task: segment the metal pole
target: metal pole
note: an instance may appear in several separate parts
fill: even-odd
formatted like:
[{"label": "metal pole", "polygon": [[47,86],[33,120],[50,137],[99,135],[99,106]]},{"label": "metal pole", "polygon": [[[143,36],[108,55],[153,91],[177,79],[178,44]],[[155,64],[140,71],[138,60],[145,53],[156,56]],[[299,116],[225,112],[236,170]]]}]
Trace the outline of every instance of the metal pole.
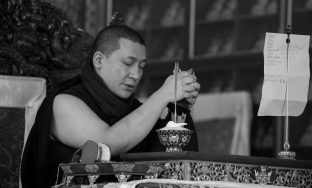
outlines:
[{"label": "metal pole", "polygon": [[[292,0],[281,0],[281,8],[280,12],[284,14],[280,17],[284,19],[280,22],[280,30],[287,33],[287,37],[286,41],[287,45],[287,72],[288,70],[288,54],[290,39],[289,37],[291,32],[292,16]],[[289,151],[290,147],[289,140],[289,124],[288,105],[288,85],[286,87],[286,98],[287,112],[285,117],[284,138],[283,150],[278,153],[279,158],[284,159],[295,159],[295,152]],[[286,9],[286,11],[284,10],[282,9]],[[288,84],[288,81],[287,82],[286,84]]]}]

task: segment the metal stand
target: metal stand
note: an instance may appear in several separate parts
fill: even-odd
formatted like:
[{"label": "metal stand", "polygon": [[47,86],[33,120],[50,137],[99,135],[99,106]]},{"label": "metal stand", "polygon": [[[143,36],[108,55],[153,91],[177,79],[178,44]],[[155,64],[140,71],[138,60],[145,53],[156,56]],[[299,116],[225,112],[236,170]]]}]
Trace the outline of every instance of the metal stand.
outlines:
[{"label": "metal stand", "polygon": [[[290,149],[289,138],[289,120],[288,111],[289,113],[288,106],[288,81],[287,79],[286,88],[286,109],[287,113],[285,119],[286,117],[285,125],[285,129],[284,134],[285,132],[285,138],[284,142],[283,147],[284,150],[279,152],[278,155],[280,159],[295,159],[296,154],[295,153],[295,152],[288,150]],[[289,51],[290,35],[292,28],[291,30],[291,25],[287,25],[286,29],[287,37],[286,41],[287,45],[287,51],[286,49],[287,57],[286,55],[287,63],[287,73],[288,71],[288,55]]]}]

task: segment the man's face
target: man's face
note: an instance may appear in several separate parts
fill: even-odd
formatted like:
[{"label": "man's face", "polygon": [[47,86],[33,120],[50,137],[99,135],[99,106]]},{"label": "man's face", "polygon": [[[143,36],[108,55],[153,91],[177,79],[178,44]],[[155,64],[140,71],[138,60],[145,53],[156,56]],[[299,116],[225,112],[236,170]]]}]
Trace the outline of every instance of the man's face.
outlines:
[{"label": "man's face", "polygon": [[111,91],[118,96],[125,99],[129,97],[135,90],[143,74],[143,69],[146,63],[146,50],[145,46],[127,39],[119,39],[120,48],[112,53],[108,59],[103,53],[100,59],[99,69],[96,68],[97,72]]}]

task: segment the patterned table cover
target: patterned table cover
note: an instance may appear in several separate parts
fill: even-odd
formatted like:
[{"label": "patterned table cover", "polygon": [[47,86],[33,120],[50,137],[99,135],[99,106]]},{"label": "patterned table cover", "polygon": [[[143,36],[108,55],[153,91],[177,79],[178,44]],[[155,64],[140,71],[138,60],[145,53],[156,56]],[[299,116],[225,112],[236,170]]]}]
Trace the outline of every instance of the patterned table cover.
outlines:
[{"label": "patterned table cover", "polygon": [[[245,185],[251,187],[273,187],[277,186],[290,187],[312,187],[312,161],[307,161],[279,159],[227,155],[223,156],[211,155],[194,152],[174,152],[170,153],[164,152],[154,152],[152,153],[135,153],[122,155],[121,158],[124,162],[95,163],[89,164],[64,164],[60,166],[64,174],[62,183],[54,187],[134,187],[138,188],[149,187],[218,187],[244,187]],[[97,178],[102,175],[107,175],[112,173],[116,178],[117,183],[101,182],[96,182]],[[88,182],[83,185],[73,183],[72,179],[82,175],[87,176]]]},{"label": "patterned table cover", "polygon": [[132,161],[139,161],[148,164],[161,166],[165,169],[158,175],[158,178],[183,180],[192,181],[212,181],[231,182],[252,184],[265,185],[270,185],[292,187],[312,187],[312,161],[294,160],[245,156],[225,155],[211,155],[203,153],[185,151],[183,152],[171,152],[135,153],[125,154],[121,156],[122,160],[129,162]]},{"label": "patterned table cover", "polygon": [[123,162],[116,162],[111,161],[107,162],[100,162],[83,164],[81,163],[76,163],[60,164],[59,169],[57,176],[57,183],[54,187],[75,187],[80,184],[97,186],[95,184],[105,183],[112,182],[126,182],[130,180],[141,179],[147,179],[156,178],[157,176],[163,169],[161,166],[139,163],[141,162],[133,162],[129,163]]}]

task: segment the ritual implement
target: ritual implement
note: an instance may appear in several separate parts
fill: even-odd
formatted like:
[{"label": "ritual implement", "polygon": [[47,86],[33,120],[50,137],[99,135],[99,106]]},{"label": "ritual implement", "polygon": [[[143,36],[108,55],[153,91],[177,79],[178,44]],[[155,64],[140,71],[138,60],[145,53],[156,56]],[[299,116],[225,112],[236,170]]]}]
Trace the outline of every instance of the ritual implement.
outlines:
[{"label": "ritual implement", "polygon": [[179,69],[179,62],[175,62],[174,73],[174,78],[175,80],[174,85],[175,83],[174,88],[174,122],[177,123],[177,76]]}]

